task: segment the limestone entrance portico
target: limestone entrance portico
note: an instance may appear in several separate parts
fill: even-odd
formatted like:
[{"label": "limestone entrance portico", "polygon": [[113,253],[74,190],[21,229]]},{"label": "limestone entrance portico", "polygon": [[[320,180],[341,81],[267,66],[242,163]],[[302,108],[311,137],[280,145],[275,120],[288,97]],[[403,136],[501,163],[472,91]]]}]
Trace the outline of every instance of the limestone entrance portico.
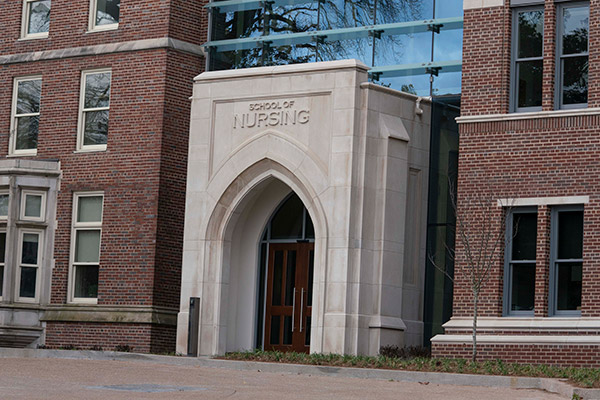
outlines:
[{"label": "limestone entrance portico", "polygon": [[[196,78],[192,104],[180,314],[178,320],[177,352],[185,353],[196,346],[198,355],[210,355],[258,347],[271,348],[299,339],[284,334],[301,326],[306,334],[306,316],[310,311],[310,332],[305,341],[311,352],[376,354],[382,344],[413,345],[422,343],[422,306],[430,121],[429,101],[366,82],[368,68],[354,60],[203,73]],[[264,240],[265,229],[276,211],[291,196],[298,196],[314,229],[314,237],[286,241],[287,245]],[[280,261],[284,271],[298,255],[293,268],[305,268],[311,262],[311,279],[299,272],[289,288],[274,289],[276,263]],[[273,343],[274,329],[270,317],[279,315],[279,343]],[[190,297],[196,299],[197,315],[190,314]],[[281,304],[273,304],[274,293],[280,295]],[[296,288],[291,298],[284,291]]]}]

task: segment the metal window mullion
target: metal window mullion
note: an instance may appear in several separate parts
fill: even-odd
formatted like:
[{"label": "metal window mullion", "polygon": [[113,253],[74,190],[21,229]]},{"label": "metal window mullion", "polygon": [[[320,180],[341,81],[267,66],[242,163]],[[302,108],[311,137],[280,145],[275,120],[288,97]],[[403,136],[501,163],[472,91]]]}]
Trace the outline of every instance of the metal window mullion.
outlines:
[{"label": "metal window mullion", "polygon": [[38,113],[33,113],[19,114],[15,114],[15,118],[30,117],[35,116],[39,116],[40,114],[40,112],[36,112]]},{"label": "metal window mullion", "polygon": [[106,111],[110,109],[110,106],[106,106],[106,107],[87,108],[83,108],[83,112],[93,112],[102,111]]}]

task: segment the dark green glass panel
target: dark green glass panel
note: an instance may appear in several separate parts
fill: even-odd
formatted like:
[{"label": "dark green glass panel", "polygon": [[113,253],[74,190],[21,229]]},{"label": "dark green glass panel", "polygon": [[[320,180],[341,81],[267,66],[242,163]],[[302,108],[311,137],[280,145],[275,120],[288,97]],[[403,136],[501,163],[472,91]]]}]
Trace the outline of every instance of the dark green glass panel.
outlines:
[{"label": "dark green glass panel", "polygon": [[539,107],[542,103],[542,78],[543,60],[538,60],[536,61],[519,62],[517,65],[518,71],[518,108],[531,107]]},{"label": "dark green glass panel", "polygon": [[300,198],[296,195],[292,195],[279,209],[272,220],[271,227],[271,239],[301,239],[302,237],[303,209],[304,207]]},{"label": "dark green glass panel", "polygon": [[291,345],[292,343],[292,338],[293,334],[292,329],[292,316],[286,316],[285,315],[284,320],[283,345]]},{"label": "dark green glass panel", "polygon": [[583,211],[565,211],[558,213],[558,252],[557,257],[559,260],[572,259],[582,259],[583,235]]},{"label": "dark green glass panel", "polygon": [[271,317],[270,338],[270,344],[273,345],[279,345],[280,341],[280,316],[273,316]]},{"label": "dark green glass panel", "polygon": [[23,236],[22,251],[21,264],[27,264],[36,265],[38,262],[38,258],[39,234],[31,234],[25,233]]},{"label": "dark green glass panel", "polygon": [[280,306],[281,304],[282,283],[283,271],[283,251],[275,251],[273,267],[274,269],[273,273],[272,306]]},{"label": "dark green glass panel", "polygon": [[535,263],[529,264],[516,264],[512,265],[512,280],[511,307],[511,311],[530,311],[534,309],[535,281]]},{"label": "dark green glass panel", "polygon": [[4,263],[5,261],[6,238],[6,232],[0,232],[0,263]]},{"label": "dark green glass panel", "polygon": [[564,8],[563,12],[562,53],[563,55],[584,53],[588,51],[589,14],[589,7],[574,7]]},{"label": "dark green glass panel", "polygon": [[99,266],[75,266],[75,291],[74,296],[78,298],[97,298],[98,294]]},{"label": "dark green glass panel", "polygon": [[537,213],[515,213],[513,216],[513,237],[508,239],[512,241],[512,260],[536,260],[537,220]]},{"label": "dark green glass panel", "polygon": [[581,310],[582,278],[582,263],[559,263],[557,266],[557,311],[577,310]]},{"label": "dark green glass panel", "polygon": [[562,105],[574,104],[583,104],[587,103],[588,95],[588,56],[582,56],[580,57],[571,57],[562,59],[563,68]]},{"label": "dark green glass panel", "polygon": [[290,250],[287,254],[286,282],[285,287],[285,299],[284,306],[292,306],[294,297],[295,280],[296,270],[296,251]]},{"label": "dark green glass panel", "polygon": [[518,58],[539,57],[543,55],[543,31],[544,15],[543,10],[535,10],[533,11],[527,11],[518,13]]},{"label": "dark green glass panel", "polygon": [[20,297],[29,298],[34,298],[35,294],[37,274],[37,268],[27,267],[21,267],[21,275],[19,295]]}]

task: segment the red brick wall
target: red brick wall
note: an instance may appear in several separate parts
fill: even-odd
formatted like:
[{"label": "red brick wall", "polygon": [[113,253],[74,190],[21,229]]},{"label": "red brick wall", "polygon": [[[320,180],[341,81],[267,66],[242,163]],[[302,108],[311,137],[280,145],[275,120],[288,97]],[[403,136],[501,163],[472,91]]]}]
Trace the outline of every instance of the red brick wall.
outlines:
[{"label": "red brick wall", "polygon": [[154,353],[175,352],[175,345],[176,331],[175,327],[169,327],[146,324],[91,323],[73,323],[53,322],[47,324],[45,347],[50,348],[71,348],[87,350],[100,348],[105,351],[115,351],[117,346],[129,346],[131,352]]},{"label": "red brick wall", "polygon": [[185,208],[186,180],[190,113],[193,78],[203,70],[205,60],[189,55],[173,51],[168,52],[165,94],[165,102],[163,128],[158,213],[154,299],[154,305],[178,308],[180,300],[181,270]]},{"label": "red brick wall", "polygon": [[[484,361],[501,359],[506,362],[515,363],[545,364],[561,366],[567,366],[590,367],[596,368],[600,367],[600,346],[586,345],[549,345],[527,344],[478,344],[477,357],[478,361]],[[472,352],[472,346],[464,344],[447,344],[441,345],[437,344],[433,344],[432,349],[433,354],[450,358],[455,358],[470,359]]]},{"label": "red brick wall", "polygon": [[504,113],[508,111],[509,72],[510,66],[510,34],[511,14],[509,9],[504,7],[494,7],[465,10],[464,15],[461,112],[462,115],[492,114]]}]

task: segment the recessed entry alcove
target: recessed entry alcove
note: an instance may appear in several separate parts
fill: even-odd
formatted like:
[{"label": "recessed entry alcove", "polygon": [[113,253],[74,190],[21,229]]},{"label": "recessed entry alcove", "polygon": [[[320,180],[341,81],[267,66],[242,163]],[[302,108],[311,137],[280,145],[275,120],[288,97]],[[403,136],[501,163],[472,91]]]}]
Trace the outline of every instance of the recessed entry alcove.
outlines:
[{"label": "recessed entry alcove", "polygon": [[177,350],[182,353],[208,355],[255,348],[357,354],[376,354],[382,344],[413,345],[422,343],[422,315],[424,251],[429,152],[430,106],[428,100],[368,83],[366,67],[355,60],[203,73],[196,78],[192,106],[180,311],[178,318]]}]

